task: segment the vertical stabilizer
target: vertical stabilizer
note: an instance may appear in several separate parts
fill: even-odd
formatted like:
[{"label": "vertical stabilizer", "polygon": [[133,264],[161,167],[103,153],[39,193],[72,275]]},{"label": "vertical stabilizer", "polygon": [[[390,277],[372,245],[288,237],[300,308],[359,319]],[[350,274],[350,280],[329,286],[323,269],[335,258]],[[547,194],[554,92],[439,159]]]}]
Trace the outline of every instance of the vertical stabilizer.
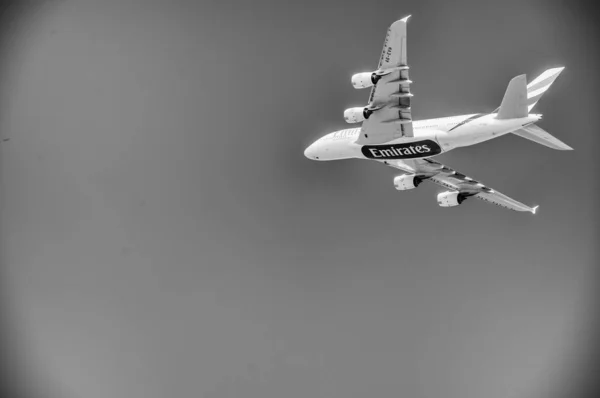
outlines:
[{"label": "vertical stabilizer", "polygon": [[497,119],[505,119],[522,118],[527,117],[528,113],[527,98],[527,86],[526,75],[523,74],[516,77],[510,81],[501,104],[497,113]]},{"label": "vertical stabilizer", "polygon": [[547,70],[527,85],[528,105],[528,110],[531,111],[531,110],[542,96],[550,87],[563,70],[564,66]]},{"label": "vertical stabilizer", "polygon": [[[558,67],[549,69],[544,72],[532,81],[527,85],[527,101],[528,111],[530,112],[545,92],[549,89],[552,84],[561,73],[564,69],[564,67]],[[497,108],[493,113],[498,113],[499,108]]]}]

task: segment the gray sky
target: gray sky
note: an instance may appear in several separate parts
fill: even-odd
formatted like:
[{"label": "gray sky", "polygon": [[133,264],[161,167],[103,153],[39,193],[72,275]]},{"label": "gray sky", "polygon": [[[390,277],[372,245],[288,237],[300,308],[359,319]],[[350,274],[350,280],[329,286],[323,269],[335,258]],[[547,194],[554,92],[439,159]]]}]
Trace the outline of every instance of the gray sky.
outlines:
[{"label": "gray sky", "polygon": [[[541,2],[306,1],[291,5],[273,1],[222,1],[192,2],[45,2],[4,15],[0,68],[0,125],[1,143],[3,283],[12,348],[31,394],[53,392],[58,397],[245,397],[290,397],[531,398],[573,396],[585,382],[594,327],[591,315],[598,254],[597,163],[598,56],[590,11],[573,3]],[[511,135],[439,157],[448,165],[526,203],[541,205],[536,217],[472,200],[455,209],[439,209],[434,196],[440,189],[427,183],[410,192],[395,192],[392,182],[394,171],[365,161],[311,162],[303,157],[303,148],[323,134],[345,127],[342,110],[365,103],[369,92],[352,89],[350,75],[375,68],[388,24],[410,13],[408,48],[416,119],[490,111],[499,105],[509,79],[525,72],[531,80],[548,67],[567,67],[535,109],[545,116],[540,125],[576,150],[561,153]]]}]

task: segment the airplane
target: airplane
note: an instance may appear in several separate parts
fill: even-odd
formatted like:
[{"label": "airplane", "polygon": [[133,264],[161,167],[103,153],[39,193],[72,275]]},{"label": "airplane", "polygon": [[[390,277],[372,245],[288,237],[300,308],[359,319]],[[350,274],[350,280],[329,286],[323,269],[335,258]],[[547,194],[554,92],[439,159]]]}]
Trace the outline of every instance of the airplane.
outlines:
[{"label": "airplane", "polygon": [[548,69],[528,84],[525,75],[516,76],[509,83],[500,106],[490,114],[481,113],[414,121],[411,116],[411,103],[410,80],[408,75],[406,26],[410,15],[395,22],[388,29],[376,71],[354,74],[350,80],[355,89],[371,88],[367,106],[350,108],[344,111],[345,121],[352,124],[362,122],[361,127],[335,131],[320,138],[305,149],[304,155],[311,160],[325,161],[356,158],[374,160],[404,172],[392,181],[397,190],[408,190],[416,188],[424,181],[431,181],[449,190],[437,194],[437,201],[440,207],[456,207],[468,198],[474,197],[512,210],[536,213],[538,206],[530,207],[436,161],[432,158],[457,148],[473,145],[511,133],[556,150],[571,150],[573,149],[535,124],[542,119],[542,115],[529,113],[565,67]]}]

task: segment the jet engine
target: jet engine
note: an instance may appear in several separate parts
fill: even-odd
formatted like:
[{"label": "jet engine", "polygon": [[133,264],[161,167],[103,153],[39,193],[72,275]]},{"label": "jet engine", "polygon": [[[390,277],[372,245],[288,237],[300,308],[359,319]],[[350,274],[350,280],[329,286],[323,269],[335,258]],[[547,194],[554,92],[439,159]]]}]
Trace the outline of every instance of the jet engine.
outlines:
[{"label": "jet engine", "polygon": [[437,199],[439,206],[444,207],[452,207],[460,205],[466,198],[466,196],[456,191],[447,191],[438,194]]},{"label": "jet engine", "polygon": [[361,89],[370,87],[377,83],[378,80],[382,77],[373,72],[364,72],[362,73],[354,74],[351,79],[352,84],[355,89]]},{"label": "jet engine", "polygon": [[413,174],[403,174],[405,175],[398,176],[394,178],[394,185],[397,190],[408,190],[413,189],[420,185],[423,180],[417,176]]},{"label": "jet engine", "polygon": [[344,118],[347,123],[358,123],[363,121],[368,118],[374,111],[370,109],[365,107],[356,107],[354,108],[349,108],[344,111]]}]

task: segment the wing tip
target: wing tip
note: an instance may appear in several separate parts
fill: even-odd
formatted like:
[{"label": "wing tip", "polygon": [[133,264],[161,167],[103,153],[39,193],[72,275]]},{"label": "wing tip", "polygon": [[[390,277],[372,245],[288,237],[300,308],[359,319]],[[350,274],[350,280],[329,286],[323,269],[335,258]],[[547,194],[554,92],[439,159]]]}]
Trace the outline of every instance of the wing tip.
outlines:
[{"label": "wing tip", "polygon": [[539,205],[536,206],[531,209],[531,213],[535,215],[537,211],[537,210],[539,207]]},{"label": "wing tip", "polygon": [[561,144],[561,150],[574,150],[574,148],[572,148],[572,147],[568,145],[563,142],[561,142],[562,146]]},{"label": "wing tip", "polygon": [[405,17],[399,20],[402,21],[400,22],[406,23],[411,16],[412,15],[409,15]]}]

